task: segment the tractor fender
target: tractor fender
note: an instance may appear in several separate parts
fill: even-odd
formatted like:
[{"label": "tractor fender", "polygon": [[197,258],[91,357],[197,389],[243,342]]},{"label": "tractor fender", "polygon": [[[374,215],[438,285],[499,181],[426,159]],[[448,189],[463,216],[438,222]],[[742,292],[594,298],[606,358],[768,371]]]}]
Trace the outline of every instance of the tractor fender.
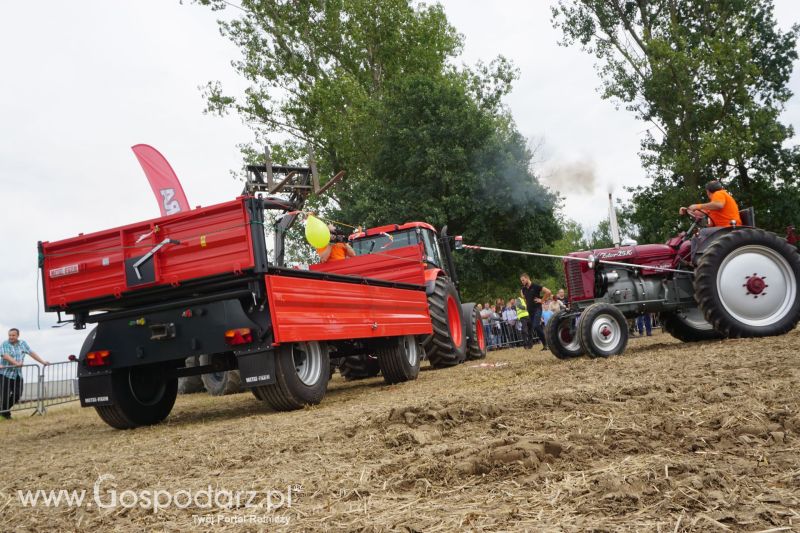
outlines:
[{"label": "tractor fender", "polygon": [[692,263],[696,266],[699,262],[701,257],[709,246],[719,238],[733,231],[736,231],[742,228],[729,226],[725,227],[714,227],[710,227],[701,229],[698,235],[692,238],[691,247]]},{"label": "tractor fender", "polygon": [[434,291],[436,279],[441,276],[445,276],[444,270],[436,268],[432,269],[428,269],[424,271],[425,287],[426,296],[430,296]]}]

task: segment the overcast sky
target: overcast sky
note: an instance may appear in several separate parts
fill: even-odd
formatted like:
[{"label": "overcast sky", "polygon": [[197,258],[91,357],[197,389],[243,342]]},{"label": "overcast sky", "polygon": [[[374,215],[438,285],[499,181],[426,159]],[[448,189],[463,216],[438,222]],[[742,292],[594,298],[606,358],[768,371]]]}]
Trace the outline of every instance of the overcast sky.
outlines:
[{"label": "overcast sky", "polygon": [[[202,115],[203,103],[198,86],[210,80],[221,80],[231,93],[244,88],[229,65],[239,51],[218,34],[215,13],[199,6],[179,4],[177,0],[88,0],[70,1],[0,2],[0,125],[0,190],[3,258],[0,262],[0,338],[9,327],[19,327],[35,351],[55,362],[78,352],[86,332],[74,332],[69,326],[52,330],[55,318],[37,306],[36,241],[59,239],[158,216],[158,206],[130,147],[141,142],[152,145],[165,155],[177,173],[192,205],[206,205],[232,199],[242,188],[229,173],[242,166],[236,144],[252,141],[249,130],[234,117],[220,118]],[[591,192],[558,185],[565,199],[565,215],[592,226],[606,215],[605,196],[610,188],[621,194],[622,185],[645,183],[637,154],[639,143],[646,126],[599,98],[592,58],[574,48],[558,47],[559,33],[550,27],[550,1],[483,1],[449,0],[443,2],[451,23],[466,37],[462,61],[469,65],[501,54],[513,60],[522,75],[506,101],[522,133],[532,139],[544,139],[544,173],[577,167],[594,172],[595,187]],[[776,0],[778,22],[783,29],[800,20],[800,1]],[[796,96],[789,104],[784,120],[799,129],[800,107]],[[793,76],[791,87],[800,94],[800,78]],[[37,313],[42,324],[37,331]]]}]

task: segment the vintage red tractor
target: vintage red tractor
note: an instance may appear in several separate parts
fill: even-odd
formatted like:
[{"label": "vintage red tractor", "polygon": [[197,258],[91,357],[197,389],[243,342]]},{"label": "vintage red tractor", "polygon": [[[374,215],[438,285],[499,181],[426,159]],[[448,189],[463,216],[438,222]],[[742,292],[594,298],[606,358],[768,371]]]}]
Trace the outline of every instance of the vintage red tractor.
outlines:
[{"label": "vintage red tractor", "polygon": [[688,342],[734,337],[759,337],[783,334],[793,329],[800,319],[800,295],[797,288],[800,275],[800,255],[797,248],[775,234],[755,227],[753,208],[742,211],[743,226],[701,228],[702,222],[697,221],[686,231],[662,244],[637,245],[572,253],[563,259],[569,297],[569,309],[553,316],[546,326],[546,338],[553,355],[562,359],[580,356],[605,357],[624,352],[628,339],[627,319],[643,313],[659,313],[663,330],[681,341]]}]

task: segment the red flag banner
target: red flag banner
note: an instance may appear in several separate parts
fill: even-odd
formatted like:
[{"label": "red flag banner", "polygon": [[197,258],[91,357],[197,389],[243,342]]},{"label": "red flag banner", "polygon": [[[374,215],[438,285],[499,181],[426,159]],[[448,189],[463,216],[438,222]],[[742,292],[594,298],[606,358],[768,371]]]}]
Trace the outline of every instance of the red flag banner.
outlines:
[{"label": "red flag banner", "polygon": [[177,176],[168,162],[161,153],[151,146],[143,144],[139,144],[131,147],[142,168],[158,201],[162,216],[174,214],[191,210],[190,206]]}]

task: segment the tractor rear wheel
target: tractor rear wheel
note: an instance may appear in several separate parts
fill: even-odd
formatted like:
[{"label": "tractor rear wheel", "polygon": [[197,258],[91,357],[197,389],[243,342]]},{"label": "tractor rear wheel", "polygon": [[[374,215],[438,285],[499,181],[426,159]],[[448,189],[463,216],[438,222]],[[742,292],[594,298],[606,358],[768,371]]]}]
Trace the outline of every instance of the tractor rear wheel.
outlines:
[{"label": "tractor rear wheel", "polygon": [[[228,371],[221,371],[202,374],[201,378],[207,392],[212,396],[220,396],[234,394],[238,393],[242,391],[241,382],[241,378],[238,370],[230,370]],[[205,354],[199,356],[199,363],[201,366],[211,364],[211,356]]]},{"label": "tractor rear wheel", "polygon": [[663,312],[659,314],[659,319],[661,323],[663,331],[670,334],[675,338],[683,342],[695,342],[720,339],[724,337],[721,333],[717,332],[714,328],[704,317],[701,311],[696,307],[670,312]]},{"label": "tractor rear wheel", "polygon": [[586,352],[581,344],[577,324],[580,317],[570,314],[565,311],[560,311],[551,317],[545,326],[545,337],[546,343],[552,353],[559,359],[568,359],[582,356]]},{"label": "tractor rear wheel", "polygon": [[695,271],[694,287],[696,300],[706,319],[718,331],[728,337],[758,337],[780,335],[793,329],[800,319],[800,294],[797,289],[800,276],[800,255],[797,250],[775,234],[754,227],[732,231],[720,237],[705,250]]},{"label": "tractor rear wheel", "polygon": [[419,373],[421,358],[421,348],[418,339],[412,335],[389,339],[387,344],[378,348],[378,362],[386,383],[393,384],[408,381],[415,380]]},{"label": "tractor rear wheel", "polygon": [[379,375],[381,368],[378,359],[371,355],[367,354],[357,355],[344,357],[339,365],[339,372],[346,381],[351,381],[370,378]]},{"label": "tractor rear wheel", "polygon": [[141,426],[158,424],[167,417],[174,405],[177,395],[178,379],[161,365],[148,365],[114,370],[111,377],[113,405],[95,407],[100,418],[109,425],[117,429],[130,429]]},{"label": "tractor rear wheel", "polygon": [[330,363],[327,345],[314,341],[282,345],[275,352],[275,374],[276,382],[272,384],[253,387],[253,394],[259,399],[267,403],[276,410],[285,411],[299,409],[307,405],[319,404],[324,396],[330,376]]},{"label": "tractor rear wheel", "polygon": [[462,319],[467,319],[467,346],[466,359],[473,360],[482,359],[486,357],[486,342],[482,323],[477,305],[472,302],[467,304],[462,304]]},{"label": "tractor rear wheel", "polygon": [[612,305],[604,303],[595,303],[582,312],[577,326],[581,346],[591,358],[604,357],[621,354],[625,350],[628,340],[628,327],[626,318],[618,308]]},{"label": "tractor rear wheel", "polygon": [[448,279],[441,277],[436,279],[433,293],[428,296],[428,305],[433,329],[433,333],[423,341],[423,347],[432,366],[436,368],[450,367],[462,363],[466,356],[466,337],[463,332],[460,301],[458,293],[453,283]]}]

